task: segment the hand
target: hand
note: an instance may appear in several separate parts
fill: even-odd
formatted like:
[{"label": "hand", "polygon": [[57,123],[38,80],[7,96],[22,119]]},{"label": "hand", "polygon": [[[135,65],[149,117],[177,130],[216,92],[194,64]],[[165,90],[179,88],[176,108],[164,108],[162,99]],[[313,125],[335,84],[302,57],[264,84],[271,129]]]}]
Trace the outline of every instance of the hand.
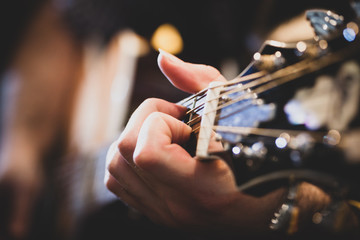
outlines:
[{"label": "hand", "polygon": [[[158,99],[148,99],[134,112],[119,139],[110,146],[107,158],[108,170],[105,180],[107,187],[123,201],[144,214],[152,220],[157,223],[188,231],[212,234],[222,233],[236,234],[253,233],[266,229],[281,197],[281,191],[274,192],[261,198],[257,198],[246,195],[238,191],[233,173],[227,164],[221,159],[204,162],[196,160],[181,147],[189,138],[192,129],[178,119],[182,117],[186,111],[184,107]],[[215,69],[209,66],[186,63],[171,55],[161,51],[158,59],[158,63],[162,71],[175,86],[184,91],[194,93],[204,88],[212,81],[225,81],[224,77]]]}]

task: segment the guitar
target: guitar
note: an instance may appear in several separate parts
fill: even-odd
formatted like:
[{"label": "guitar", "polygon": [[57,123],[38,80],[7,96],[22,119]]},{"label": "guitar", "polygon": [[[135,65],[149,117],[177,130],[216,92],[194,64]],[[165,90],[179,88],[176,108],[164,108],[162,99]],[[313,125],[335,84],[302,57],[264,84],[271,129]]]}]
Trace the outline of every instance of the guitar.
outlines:
[{"label": "guitar", "polygon": [[[220,157],[226,160],[233,169],[240,190],[255,195],[261,195],[280,186],[290,186],[302,181],[309,182],[319,187],[336,199],[346,200],[359,209],[360,203],[360,64],[359,16],[351,21],[345,22],[343,17],[332,12],[323,10],[312,10],[307,12],[307,16],[317,36],[310,40],[288,43],[273,41],[266,41],[260,51],[254,54],[254,58],[250,65],[236,78],[225,83],[213,83],[206,89],[179,102],[178,103],[189,108],[184,121],[192,127],[196,148],[192,154],[202,161]],[[209,152],[210,141],[220,141],[225,149],[220,152]]]}]

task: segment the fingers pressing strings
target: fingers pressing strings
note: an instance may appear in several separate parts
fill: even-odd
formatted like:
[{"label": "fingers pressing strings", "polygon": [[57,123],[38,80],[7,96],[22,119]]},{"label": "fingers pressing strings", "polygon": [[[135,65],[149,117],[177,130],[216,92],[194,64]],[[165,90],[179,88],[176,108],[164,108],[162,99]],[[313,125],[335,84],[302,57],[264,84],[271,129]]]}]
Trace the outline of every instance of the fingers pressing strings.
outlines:
[{"label": "fingers pressing strings", "polygon": [[[167,182],[179,178],[181,179],[193,173],[195,165],[195,160],[179,145],[188,140],[191,132],[191,128],[182,122],[168,115],[161,113],[154,113],[146,119],[139,133],[139,139],[134,154],[134,160],[135,164],[145,171],[147,175],[150,173],[160,181]],[[152,140],[156,138],[156,142]],[[184,156],[181,158],[178,156]]]},{"label": "fingers pressing strings", "polygon": [[120,152],[129,163],[132,164],[132,158],[133,154],[138,138],[138,134],[142,125],[145,120],[151,113],[156,112],[160,112],[171,115],[176,118],[180,118],[184,115],[186,111],[185,107],[168,102],[164,100],[152,98],[144,101],[132,115],[126,127],[120,137],[118,143],[118,147]]}]

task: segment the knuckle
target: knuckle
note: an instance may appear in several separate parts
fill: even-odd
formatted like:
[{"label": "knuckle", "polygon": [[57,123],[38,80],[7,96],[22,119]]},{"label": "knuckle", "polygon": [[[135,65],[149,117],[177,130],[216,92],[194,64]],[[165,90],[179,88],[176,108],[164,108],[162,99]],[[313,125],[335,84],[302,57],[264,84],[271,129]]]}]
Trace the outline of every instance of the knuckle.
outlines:
[{"label": "knuckle", "polygon": [[112,160],[109,164],[108,163],[107,169],[110,175],[114,175],[116,173],[117,165],[117,161]]},{"label": "knuckle", "polygon": [[154,156],[156,156],[156,152],[154,149],[154,148],[149,147],[145,147],[138,150],[138,148],[134,153],[133,160],[136,166],[140,167],[142,169],[151,169],[156,163]]},{"label": "knuckle", "polygon": [[109,165],[112,160],[113,159],[114,159],[116,155],[118,150],[117,147],[117,142],[113,142],[109,148],[106,155],[106,169],[107,169]]},{"label": "knuckle", "polygon": [[107,178],[107,180],[106,178],[104,182],[106,187],[106,188],[110,190],[111,192],[112,190],[112,186],[109,178]]},{"label": "knuckle", "polygon": [[131,134],[125,134],[121,136],[118,142],[117,146],[120,153],[120,154],[126,158],[129,158],[134,150],[134,149],[136,145],[136,141]]},{"label": "knuckle", "polygon": [[105,178],[105,185],[107,189],[114,193],[115,191],[114,180],[113,182],[109,176],[106,180]]}]

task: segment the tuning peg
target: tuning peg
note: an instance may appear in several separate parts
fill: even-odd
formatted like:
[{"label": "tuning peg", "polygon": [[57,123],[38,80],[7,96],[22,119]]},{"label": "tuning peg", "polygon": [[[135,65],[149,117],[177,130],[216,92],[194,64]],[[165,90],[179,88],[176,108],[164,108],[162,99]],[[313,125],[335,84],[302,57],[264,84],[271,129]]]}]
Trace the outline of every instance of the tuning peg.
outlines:
[{"label": "tuning peg", "polygon": [[253,59],[254,59],[254,63],[257,68],[262,70],[266,70],[270,71],[278,69],[284,66],[285,62],[285,59],[280,51],[277,51],[273,54],[269,54],[271,55],[266,54],[262,54],[258,52],[254,54]]},{"label": "tuning peg", "polygon": [[333,12],[328,10],[314,9],[316,10],[308,10],[306,13],[307,20],[309,20],[315,32],[316,36],[320,39],[327,39],[335,32],[336,32],[343,23],[344,19],[344,17]]}]

